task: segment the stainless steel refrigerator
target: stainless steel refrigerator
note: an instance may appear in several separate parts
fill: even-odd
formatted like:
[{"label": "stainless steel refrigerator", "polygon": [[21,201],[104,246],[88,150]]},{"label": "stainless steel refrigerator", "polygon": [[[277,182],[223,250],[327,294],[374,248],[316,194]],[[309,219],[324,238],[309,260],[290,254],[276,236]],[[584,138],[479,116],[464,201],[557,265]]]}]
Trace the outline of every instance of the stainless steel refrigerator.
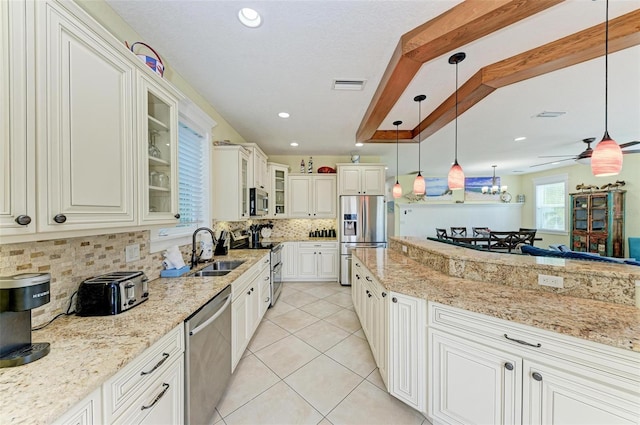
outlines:
[{"label": "stainless steel refrigerator", "polygon": [[346,286],[351,285],[351,250],[358,248],[386,248],[387,244],[386,217],[386,202],[384,196],[375,196],[357,195],[355,196],[340,196],[339,225],[339,231],[341,255],[340,268],[340,284]]}]

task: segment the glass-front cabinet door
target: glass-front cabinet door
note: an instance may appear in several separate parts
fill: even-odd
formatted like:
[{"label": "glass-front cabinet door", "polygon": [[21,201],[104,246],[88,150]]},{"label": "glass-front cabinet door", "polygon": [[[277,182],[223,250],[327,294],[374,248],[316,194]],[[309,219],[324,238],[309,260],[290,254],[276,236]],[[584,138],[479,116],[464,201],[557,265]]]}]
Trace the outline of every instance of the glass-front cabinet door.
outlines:
[{"label": "glass-front cabinet door", "polygon": [[240,167],[241,189],[241,213],[242,217],[250,217],[249,204],[249,197],[248,174],[248,168],[249,158],[242,153],[240,156]]},{"label": "glass-front cabinet door", "polygon": [[288,171],[288,166],[274,163],[269,163],[268,166],[270,180],[269,202],[270,216],[274,218],[285,218],[288,213],[288,208],[286,204],[286,190]]},{"label": "glass-front cabinet door", "polygon": [[178,168],[177,109],[178,101],[173,95],[146,76],[140,72],[138,82],[140,89],[141,97],[139,107],[142,115],[140,132],[141,154],[141,167],[142,173],[140,177],[141,185],[141,221],[157,224],[165,223],[176,224],[179,218],[178,207]]}]

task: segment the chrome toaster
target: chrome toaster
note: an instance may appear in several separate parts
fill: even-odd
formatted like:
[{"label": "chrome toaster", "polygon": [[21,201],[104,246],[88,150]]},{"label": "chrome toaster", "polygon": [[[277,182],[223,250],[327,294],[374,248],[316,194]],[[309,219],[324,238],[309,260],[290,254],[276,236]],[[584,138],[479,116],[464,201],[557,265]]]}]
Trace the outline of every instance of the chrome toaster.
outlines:
[{"label": "chrome toaster", "polygon": [[78,290],[76,305],[76,314],[83,316],[96,316],[115,315],[126,311],[147,300],[149,296],[148,287],[148,279],[142,271],[126,271],[122,272],[113,272],[88,279],[82,282]]}]

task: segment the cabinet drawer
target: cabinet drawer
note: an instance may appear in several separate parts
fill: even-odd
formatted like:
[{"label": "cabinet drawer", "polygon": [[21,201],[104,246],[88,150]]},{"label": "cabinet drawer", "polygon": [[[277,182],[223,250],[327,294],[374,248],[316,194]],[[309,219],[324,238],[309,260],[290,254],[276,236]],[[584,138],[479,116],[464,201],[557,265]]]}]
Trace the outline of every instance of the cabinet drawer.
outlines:
[{"label": "cabinet drawer", "polygon": [[338,243],[336,242],[299,242],[298,244],[298,248],[301,249],[333,249],[337,250],[338,248]]},{"label": "cabinet drawer", "polygon": [[429,302],[428,324],[430,328],[440,329],[486,345],[499,346],[506,350],[517,350],[525,356],[543,356],[552,361],[568,361],[594,374],[615,375],[621,378],[619,382],[630,387],[637,387],[640,383],[640,353],[609,346],[505,320],[448,306]]},{"label": "cabinet drawer", "polygon": [[112,423],[117,424],[147,424],[151,425],[170,424],[179,424],[184,422],[184,356],[180,355],[169,364],[166,370],[153,381],[145,387],[143,392],[133,400],[132,404]]},{"label": "cabinet drawer", "polygon": [[104,384],[104,403],[105,419],[107,423],[111,423],[113,419],[119,416],[138,397],[147,389],[151,382],[163,373],[176,358],[180,357],[184,350],[184,325],[180,324]]}]

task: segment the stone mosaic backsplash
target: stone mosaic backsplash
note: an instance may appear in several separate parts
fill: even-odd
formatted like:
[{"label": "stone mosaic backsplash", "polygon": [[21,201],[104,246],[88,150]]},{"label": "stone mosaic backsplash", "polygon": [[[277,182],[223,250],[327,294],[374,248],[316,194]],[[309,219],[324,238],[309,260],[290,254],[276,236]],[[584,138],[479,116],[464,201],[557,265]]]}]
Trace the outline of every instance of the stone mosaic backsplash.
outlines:
[{"label": "stone mosaic backsplash", "polygon": [[251,220],[240,222],[217,222],[213,225],[216,236],[222,230],[234,231],[240,229],[248,229],[251,224],[266,224],[270,222],[274,225],[270,239],[302,240],[309,237],[309,232],[318,229],[320,230],[325,229],[337,229],[337,223],[335,219],[279,219],[275,220],[262,219],[258,220]]},{"label": "stone mosaic backsplash", "polygon": [[[149,231],[132,232],[43,241],[0,245],[0,276],[9,276],[24,273],[44,272],[52,274],[50,287],[51,301],[47,304],[32,311],[33,326],[36,326],[47,322],[57,314],[66,311],[72,294],[77,290],[81,282],[92,277],[114,271],[133,270],[142,270],[150,280],[158,278],[162,269],[162,252],[149,254]],[[140,260],[128,263],[125,262],[125,246],[135,243],[140,244]],[[180,247],[185,259],[189,258],[191,249],[190,244]]]}]

